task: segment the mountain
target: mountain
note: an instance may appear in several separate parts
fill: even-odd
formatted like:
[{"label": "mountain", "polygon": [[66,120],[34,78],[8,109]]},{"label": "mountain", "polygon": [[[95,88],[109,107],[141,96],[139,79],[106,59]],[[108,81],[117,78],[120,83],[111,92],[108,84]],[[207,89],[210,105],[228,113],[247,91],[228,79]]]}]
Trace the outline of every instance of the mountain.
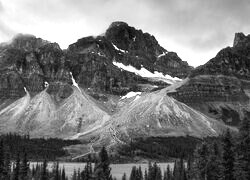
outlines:
[{"label": "mountain", "polygon": [[[31,137],[56,137],[68,139],[79,139],[84,143],[83,151],[90,152],[98,150],[101,146],[106,145],[111,149],[125,143],[129,143],[132,139],[140,137],[149,137],[192,136],[200,138],[208,136],[217,136],[230,127],[215,119],[194,109],[193,103],[190,105],[176,94],[171,94],[174,98],[166,94],[172,91],[184,88],[191,82],[195,80],[195,70],[179,58],[175,52],[170,52],[160,46],[154,36],[136,29],[123,22],[113,22],[105,33],[96,37],[85,37],[72,44],[67,49],[62,50],[57,43],[53,43],[31,35],[18,35],[9,43],[0,44],[0,133],[15,132],[23,134],[29,133]],[[228,92],[236,92],[240,95],[229,97],[245,99],[245,93],[239,88],[237,76],[225,76],[230,79],[223,80],[229,87]],[[190,74],[189,79],[182,80]],[[185,89],[185,93],[191,92]],[[235,82],[231,80],[236,78]]]},{"label": "mountain", "polygon": [[80,136],[79,138],[89,138],[90,136],[97,137],[96,142],[92,142],[94,146],[104,142],[109,145],[116,143],[129,143],[130,140],[139,137],[158,137],[181,136],[185,136],[187,135],[200,138],[200,137],[215,136],[219,135],[226,126],[223,123],[208,117],[203,114],[172,98],[166,95],[167,88],[156,92],[155,92],[138,95],[130,98],[130,101],[125,104],[117,113],[113,115],[107,123],[105,123],[104,127],[90,133],[86,136]]},{"label": "mountain", "polygon": [[192,69],[186,62],[181,60],[175,52],[169,52],[159,45],[154,36],[136,29],[123,22],[114,22],[109,27],[104,34],[96,37],[87,37],[80,39],[75,43],[70,45],[67,51],[68,58],[70,59],[73,75],[81,81],[77,82],[83,87],[89,87],[97,91],[104,91],[110,93],[123,94],[130,91],[135,91],[142,90],[140,84],[151,84],[159,86],[171,84],[187,76]]},{"label": "mountain", "polygon": [[185,82],[177,88],[173,88],[168,94],[179,100],[211,117],[221,120],[231,125],[238,125],[240,121],[244,118],[244,111],[250,111],[249,104],[250,66],[250,35],[246,36],[242,33],[236,33],[234,40],[233,47],[227,47],[223,49],[213,58],[205,64],[193,70]]}]

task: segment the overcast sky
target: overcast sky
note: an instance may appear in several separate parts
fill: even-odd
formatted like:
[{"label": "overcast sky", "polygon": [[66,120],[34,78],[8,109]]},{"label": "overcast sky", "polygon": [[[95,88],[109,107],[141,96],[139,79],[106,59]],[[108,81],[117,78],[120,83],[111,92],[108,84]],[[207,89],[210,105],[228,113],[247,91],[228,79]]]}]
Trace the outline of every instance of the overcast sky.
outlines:
[{"label": "overcast sky", "polygon": [[250,34],[250,0],[0,0],[0,42],[8,41],[17,33],[25,33],[34,35],[53,42],[58,42],[62,48],[67,48],[68,45],[85,36],[102,34],[112,21],[125,21],[130,25],[154,35],[160,44],[169,51],[173,51],[177,52],[179,56],[193,66],[197,66],[203,64],[216,55],[219,50],[227,46],[232,46],[235,31]]}]

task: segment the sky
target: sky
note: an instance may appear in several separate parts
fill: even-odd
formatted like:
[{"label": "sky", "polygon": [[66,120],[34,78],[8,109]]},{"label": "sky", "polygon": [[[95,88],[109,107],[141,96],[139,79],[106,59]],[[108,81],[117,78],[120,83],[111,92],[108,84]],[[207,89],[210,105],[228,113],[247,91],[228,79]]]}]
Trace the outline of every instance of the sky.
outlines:
[{"label": "sky", "polygon": [[182,60],[187,61],[191,65],[195,67],[203,64],[216,55],[219,50],[228,46],[232,46],[235,32],[242,32],[246,34],[250,34],[250,0],[0,0],[0,42],[5,42],[10,40],[16,33],[32,34],[36,36],[52,42],[57,42],[64,49],[77,40],[85,36],[102,34],[113,21],[122,21],[126,22],[130,25],[154,35],[160,44],[162,46],[169,51],[174,51],[180,56]]}]

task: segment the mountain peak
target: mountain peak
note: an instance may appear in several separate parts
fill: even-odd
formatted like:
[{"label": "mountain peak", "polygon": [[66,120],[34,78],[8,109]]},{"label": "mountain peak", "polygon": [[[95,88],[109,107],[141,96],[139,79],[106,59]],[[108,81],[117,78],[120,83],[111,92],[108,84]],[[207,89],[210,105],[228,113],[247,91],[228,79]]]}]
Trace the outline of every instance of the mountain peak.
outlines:
[{"label": "mountain peak", "polygon": [[238,46],[239,45],[244,45],[241,43],[245,43],[244,44],[248,41],[250,41],[250,35],[247,35],[247,36],[243,33],[241,32],[237,32],[239,33],[235,33],[234,41],[233,46],[234,47]]},{"label": "mountain peak", "polygon": [[20,49],[27,51],[31,51],[41,47],[51,42],[42,39],[30,34],[20,34],[22,33],[15,35],[9,43],[6,43],[6,45],[10,45],[10,46],[15,48]]},{"label": "mountain peak", "polygon": [[129,25],[125,22],[121,21],[115,21],[114,23],[113,21],[109,27],[110,28],[121,26],[127,26]]}]

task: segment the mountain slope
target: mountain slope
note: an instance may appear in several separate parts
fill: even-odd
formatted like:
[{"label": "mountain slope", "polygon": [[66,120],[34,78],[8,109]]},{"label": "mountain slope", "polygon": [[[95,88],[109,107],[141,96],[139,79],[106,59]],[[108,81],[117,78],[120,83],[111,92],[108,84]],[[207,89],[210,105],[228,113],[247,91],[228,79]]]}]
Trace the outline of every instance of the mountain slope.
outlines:
[{"label": "mountain slope", "polygon": [[250,111],[249,100],[250,74],[249,75],[250,67],[250,38],[241,33],[236,33],[235,37],[234,46],[223,49],[212,59],[205,64],[192,71],[188,80],[173,92],[169,92],[168,94],[194,108],[214,118],[222,120],[231,125],[238,125],[244,116],[244,111]]},{"label": "mountain slope", "polygon": [[[180,102],[166,95],[167,88],[163,90],[131,97],[127,104],[120,109],[120,111],[113,115],[110,120],[105,123],[103,127],[92,132],[79,137],[79,138],[85,142],[91,139],[93,140],[86,145],[96,150],[100,148],[104,145],[109,147],[111,149],[123,144],[129,144],[131,140],[141,137],[157,137],[188,136],[198,137],[198,138],[210,136],[217,136],[226,130],[228,127],[222,122],[212,119]],[[86,152],[90,151],[92,149],[87,149]]]}]

